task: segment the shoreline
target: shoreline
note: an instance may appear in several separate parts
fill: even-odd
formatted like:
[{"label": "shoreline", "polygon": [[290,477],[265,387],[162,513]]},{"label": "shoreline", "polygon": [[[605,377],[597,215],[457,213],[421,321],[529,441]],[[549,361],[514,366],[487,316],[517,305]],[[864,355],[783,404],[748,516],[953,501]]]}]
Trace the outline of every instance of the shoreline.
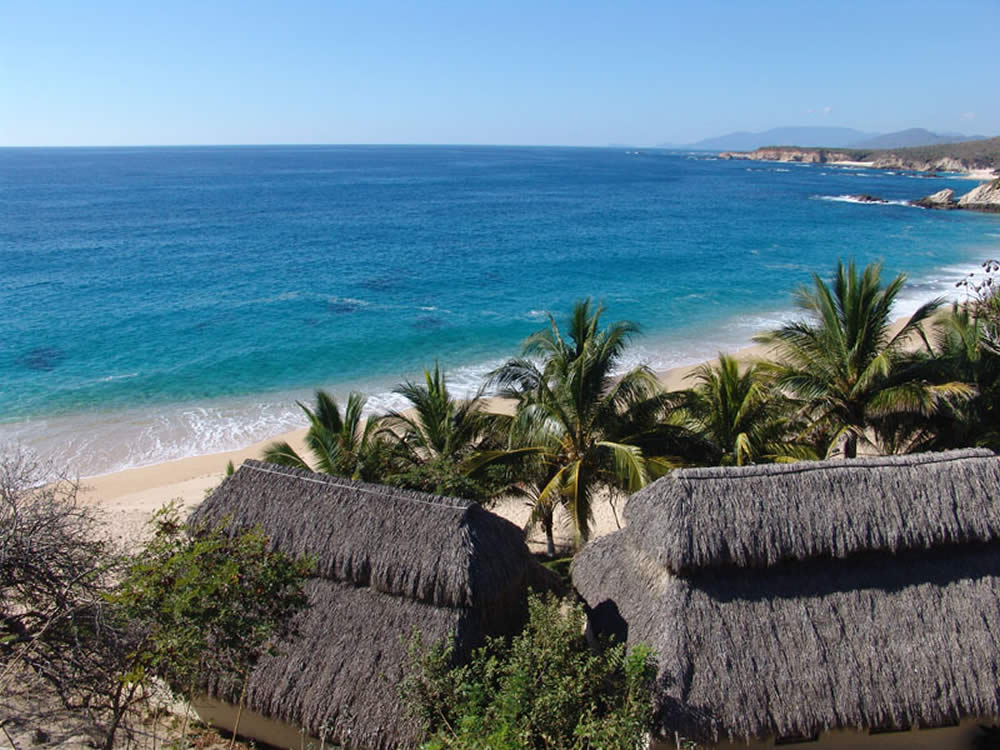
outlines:
[{"label": "shoreline", "polygon": [[[799,158],[788,158],[787,153],[798,157],[803,153],[827,151],[829,149],[800,149],[794,147],[786,150],[765,148],[751,151],[730,151],[718,153],[717,159],[783,164],[787,163],[839,167],[854,169],[871,169],[881,171],[911,171],[930,176],[945,174],[957,179],[970,180],[984,183],[1000,178],[1000,168],[969,168],[951,169],[932,167],[903,166],[890,164],[879,164],[873,160],[834,159],[827,161],[812,161]],[[766,152],[766,157],[761,152]]]},{"label": "shoreline", "polygon": [[[175,503],[183,515],[189,514],[224,477],[227,463],[230,459],[237,468],[248,458],[259,459],[264,447],[275,440],[286,440],[299,452],[308,453],[303,439],[308,429],[304,427],[276,435],[240,449],[183,458],[80,479],[79,502],[95,511],[105,524],[110,538],[127,547],[133,547],[148,536],[148,524],[155,512],[168,503]],[[593,536],[603,536],[621,527],[622,503],[610,503],[606,493],[602,492],[602,498],[594,503]],[[691,374],[704,364],[715,361],[714,357],[699,363],[682,365],[654,373],[666,391],[674,391],[689,387]],[[524,529],[531,511],[521,498],[503,498],[491,507],[492,511]],[[749,343],[727,353],[743,364],[764,358],[770,349],[764,344]],[[558,549],[570,548],[573,541],[570,525],[557,513],[555,540]],[[545,550],[544,536],[537,528],[525,538],[530,549],[537,554]],[[487,397],[487,410],[501,412],[510,410],[512,402],[498,397]],[[889,331],[895,334],[902,326],[909,315],[896,316]]]},{"label": "shoreline", "polygon": [[[145,527],[155,511],[169,502],[176,502],[182,512],[189,512],[224,478],[227,462],[231,460],[236,468],[247,458],[259,459],[265,446],[276,440],[286,440],[298,451],[305,452],[304,437],[308,428],[302,428],[278,434],[240,449],[182,458],[104,474],[80,478],[80,502],[99,512],[109,527],[112,537],[127,544],[141,538]],[[678,390],[689,386],[688,376],[703,363],[679,366],[655,373],[657,377],[667,390]],[[500,502],[494,510],[522,527],[527,518],[527,512],[521,501]],[[597,503],[601,507],[595,510],[597,532],[613,530],[617,523],[608,503]],[[743,362],[762,356],[767,348],[758,344],[748,344],[730,353]],[[502,398],[492,397],[487,400],[489,410],[501,410],[505,408]]]}]

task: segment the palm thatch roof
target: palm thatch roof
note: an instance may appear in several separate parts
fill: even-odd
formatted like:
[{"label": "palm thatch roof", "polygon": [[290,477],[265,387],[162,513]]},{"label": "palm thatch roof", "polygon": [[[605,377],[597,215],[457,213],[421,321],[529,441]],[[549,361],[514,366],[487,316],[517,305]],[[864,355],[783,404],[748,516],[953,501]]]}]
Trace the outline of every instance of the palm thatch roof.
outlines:
[{"label": "palm thatch roof", "polygon": [[633,496],[626,511],[627,528],[589,544],[572,565],[573,581],[596,615],[612,612],[617,629],[630,643],[647,642],[657,653],[660,732],[706,742],[811,734],[828,729],[938,725],[967,716],[1000,716],[1000,512],[993,501],[1000,496],[1000,461],[988,451],[959,451],[941,454],[731,469],[678,470]]},{"label": "palm thatch roof", "polygon": [[[250,677],[245,704],[251,711],[304,728],[312,736],[347,742],[354,748],[410,747],[419,739],[401,707],[396,687],[406,668],[408,639],[419,630],[425,643],[451,641],[459,657],[480,643],[484,636],[511,632],[524,621],[527,588],[545,590],[558,587],[558,580],[530,557],[520,528],[470,502],[348,480],[249,460],[197,509],[191,519],[194,524],[227,521],[231,534],[259,526],[269,537],[271,546],[293,556],[309,556],[316,561],[315,576],[307,584],[310,607],[297,618],[295,639],[281,645],[277,656],[264,658]],[[206,686],[209,696],[232,701],[239,693],[232,684],[210,679]]]}]

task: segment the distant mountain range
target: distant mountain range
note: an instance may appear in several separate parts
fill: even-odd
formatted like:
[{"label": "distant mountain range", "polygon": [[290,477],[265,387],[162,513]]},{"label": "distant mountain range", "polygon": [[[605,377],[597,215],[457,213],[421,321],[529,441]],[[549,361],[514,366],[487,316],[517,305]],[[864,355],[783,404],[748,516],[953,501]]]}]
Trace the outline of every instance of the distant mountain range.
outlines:
[{"label": "distant mountain range", "polygon": [[872,149],[887,149],[934,145],[979,140],[986,136],[968,136],[960,134],[937,134],[922,128],[914,128],[887,134],[868,133],[850,128],[804,126],[800,127],[780,127],[757,133],[737,132],[684,145],[660,144],[665,148],[680,148],[721,151],[748,151],[767,146],[789,146]]},{"label": "distant mountain range", "polygon": [[871,149],[890,149],[916,147],[981,140],[985,140],[986,136],[979,135],[969,136],[953,133],[937,134],[921,128],[914,128],[873,137],[865,141],[849,144],[850,148]]}]

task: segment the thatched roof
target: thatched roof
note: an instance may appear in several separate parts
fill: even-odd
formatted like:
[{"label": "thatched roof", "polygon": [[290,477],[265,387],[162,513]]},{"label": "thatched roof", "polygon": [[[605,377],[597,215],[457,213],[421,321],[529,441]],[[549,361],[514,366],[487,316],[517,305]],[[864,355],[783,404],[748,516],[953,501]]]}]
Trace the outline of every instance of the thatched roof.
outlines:
[{"label": "thatched roof", "polygon": [[644,546],[657,562],[674,571],[721,565],[770,566],[789,559],[804,560],[816,557],[844,558],[861,551],[890,551],[929,549],[942,544],[988,541],[1000,535],[1000,505],[992,502],[1000,483],[1000,464],[990,451],[974,449],[945,453],[742,467],[679,470],[633,495],[624,514],[630,526],[642,527],[649,540]]},{"label": "thatched roof", "polygon": [[627,528],[588,545],[573,564],[573,581],[593,610],[614,613],[629,642],[645,642],[655,650],[660,664],[658,680],[661,731],[707,742],[814,733],[825,729],[935,725],[965,716],[1000,716],[1000,532],[992,500],[1000,495],[1000,462],[988,452],[964,451],[927,456],[797,464],[790,467],[681,471],[661,480],[629,500]]},{"label": "thatched roof", "polygon": [[[213,523],[226,519],[232,532],[260,526],[274,547],[294,556],[309,556],[316,560],[316,574],[308,585],[310,607],[296,619],[296,638],[280,647],[280,656],[265,658],[250,677],[246,706],[260,714],[298,725],[317,738],[329,727],[328,740],[350,738],[351,748],[378,748],[413,746],[419,737],[402,710],[396,687],[407,665],[407,642],[416,629],[427,644],[450,639],[459,654],[465,654],[487,635],[510,632],[523,622],[527,587],[543,590],[557,586],[556,579],[531,558],[518,527],[471,502],[347,480],[249,460],[196,510],[191,521]],[[212,682],[207,687],[211,696],[233,700],[233,686]]]}]

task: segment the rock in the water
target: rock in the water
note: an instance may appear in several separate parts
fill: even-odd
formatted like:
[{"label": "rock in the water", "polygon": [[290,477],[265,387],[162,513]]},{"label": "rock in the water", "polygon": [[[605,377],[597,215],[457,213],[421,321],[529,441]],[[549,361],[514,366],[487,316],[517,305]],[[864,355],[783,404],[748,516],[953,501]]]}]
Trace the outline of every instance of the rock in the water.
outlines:
[{"label": "rock in the water", "polygon": [[868,194],[859,194],[850,196],[852,198],[858,202],[863,203],[888,204],[887,200]]},{"label": "rock in the water", "polygon": [[913,205],[929,208],[942,209],[951,209],[959,207],[954,198],[954,190],[950,189],[944,189],[913,202]]},{"label": "rock in the water", "polygon": [[996,212],[1000,212],[1000,178],[980,185],[958,199],[958,207],[965,209]]}]

